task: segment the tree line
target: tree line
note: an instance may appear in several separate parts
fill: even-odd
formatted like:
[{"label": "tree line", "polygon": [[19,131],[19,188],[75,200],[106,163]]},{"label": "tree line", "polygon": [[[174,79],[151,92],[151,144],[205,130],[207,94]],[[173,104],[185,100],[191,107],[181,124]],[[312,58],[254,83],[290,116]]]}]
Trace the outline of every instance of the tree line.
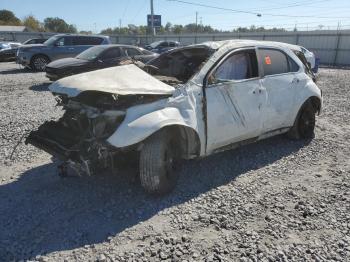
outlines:
[{"label": "tree line", "polygon": [[43,32],[48,32],[71,33],[78,33],[77,27],[72,24],[68,24],[62,19],[58,17],[49,17],[45,18],[43,22],[41,22],[32,15],[29,15],[23,18],[22,20],[15,16],[15,15],[12,11],[3,9],[4,10],[0,10],[0,25],[26,26],[27,27],[34,31]]},{"label": "tree line", "polygon": [[[72,33],[78,33],[77,26],[69,24],[61,18],[57,17],[46,17],[42,23],[32,15],[28,15],[21,20],[10,10],[0,10],[0,25],[22,25],[27,27],[34,31],[43,32]],[[242,32],[266,32],[270,31],[275,32],[287,31],[282,28],[275,28],[267,29],[263,27],[257,27],[253,25],[249,27],[238,27],[231,30],[220,30],[213,28],[209,25],[205,25],[192,23],[186,25],[174,24],[174,25],[167,21],[166,25],[156,28],[157,34],[178,34],[209,33],[219,33]],[[120,27],[108,28],[101,30],[100,34],[111,35],[146,35],[151,33],[149,27],[144,25],[137,26],[131,24],[126,27]],[[86,34],[92,34],[92,31],[80,31],[79,33]]]}]

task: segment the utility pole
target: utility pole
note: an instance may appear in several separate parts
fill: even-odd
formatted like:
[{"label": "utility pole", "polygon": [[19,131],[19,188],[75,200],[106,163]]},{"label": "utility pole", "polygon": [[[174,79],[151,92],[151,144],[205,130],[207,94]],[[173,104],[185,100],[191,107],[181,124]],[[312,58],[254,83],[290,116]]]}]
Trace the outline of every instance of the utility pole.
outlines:
[{"label": "utility pole", "polygon": [[121,30],[122,24],[122,20],[120,18],[119,20],[119,30]]},{"label": "utility pole", "polygon": [[155,36],[154,20],[154,13],[153,4],[153,0],[150,0],[151,10],[151,27],[152,35]]}]

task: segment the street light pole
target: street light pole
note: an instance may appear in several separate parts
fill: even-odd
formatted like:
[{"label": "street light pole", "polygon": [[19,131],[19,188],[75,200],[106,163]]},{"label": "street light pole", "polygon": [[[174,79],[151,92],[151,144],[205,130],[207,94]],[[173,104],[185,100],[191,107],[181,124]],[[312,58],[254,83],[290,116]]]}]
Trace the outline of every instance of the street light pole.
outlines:
[{"label": "street light pole", "polygon": [[150,0],[151,10],[151,26],[152,36],[155,36],[154,19],[154,13],[153,4],[153,0]]}]

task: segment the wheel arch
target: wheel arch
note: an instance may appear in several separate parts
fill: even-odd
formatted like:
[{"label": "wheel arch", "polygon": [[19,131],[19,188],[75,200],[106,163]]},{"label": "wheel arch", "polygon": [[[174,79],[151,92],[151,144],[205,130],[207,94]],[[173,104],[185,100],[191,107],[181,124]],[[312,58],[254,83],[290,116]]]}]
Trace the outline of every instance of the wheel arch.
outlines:
[{"label": "wheel arch", "polygon": [[177,145],[179,146],[182,158],[189,159],[199,156],[201,147],[200,139],[198,134],[195,130],[190,127],[182,125],[178,125],[177,124],[173,125],[168,125],[155,132],[155,133],[160,132],[165,132],[172,136],[176,138]]},{"label": "wheel arch", "polygon": [[321,111],[321,107],[322,103],[320,98],[316,96],[310,96],[310,97],[306,99],[300,107],[296,116],[294,120],[294,124],[295,124],[304,108],[307,106],[312,106],[319,115]]},{"label": "wheel arch", "polygon": [[200,155],[202,144],[199,133],[195,128],[195,123],[192,123],[193,119],[190,117],[187,118],[183,117],[179,109],[175,108],[165,108],[142,116],[135,119],[126,119],[118,128],[107,140],[109,144],[117,148],[124,149],[131,147],[135,148],[135,146],[139,147],[142,146],[143,142],[156,133],[165,131],[169,132],[175,137],[179,139],[179,145],[182,150],[184,158],[193,158]]}]

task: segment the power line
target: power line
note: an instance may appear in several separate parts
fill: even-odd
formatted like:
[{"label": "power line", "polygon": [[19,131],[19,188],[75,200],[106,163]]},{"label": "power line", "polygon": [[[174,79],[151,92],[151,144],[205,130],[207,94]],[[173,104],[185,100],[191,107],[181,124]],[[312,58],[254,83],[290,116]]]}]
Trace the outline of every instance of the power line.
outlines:
[{"label": "power line", "polygon": [[204,7],[213,9],[229,11],[236,13],[239,13],[252,14],[260,17],[264,15],[265,16],[283,17],[298,18],[328,18],[349,19],[350,17],[330,17],[316,16],[308,15],[310,16],[300,15],[292,15],[282,14],[262,13],[254,12],[250,11],[238,10],[229,8],[225,8],[221,7],[208,5],[204,4],[190,2],[186,1],[178,0],[167,0],[170,1],[177,2],[186,4],[191,5]]},{"label": "power line", "polygon": [[203,4],[190,2],[179,0],[169,0],[167,1],[172,1],[182,3],[191,5],[204,7],[209,8],[223,10],[229,11],[237,13],[242,13],[251,14],[259,16],[260,14],[256,12],[247,11],[231,9],[232,8],[225,8],[219,7]]},{"label": "power line", "polygon": [[287,8],[303,6],[308,5],[312,5],[324,2],[328,2],[331,0],[319,0],[321,1],[317,1],[311,2],[310,1],[304,2],[306,1],[302,2],[298,2],[300,3],[296,2],[296,3],[285,6],[274,7],[268,8],[257,10],[257,11],[274,10],[283,9]]}]

